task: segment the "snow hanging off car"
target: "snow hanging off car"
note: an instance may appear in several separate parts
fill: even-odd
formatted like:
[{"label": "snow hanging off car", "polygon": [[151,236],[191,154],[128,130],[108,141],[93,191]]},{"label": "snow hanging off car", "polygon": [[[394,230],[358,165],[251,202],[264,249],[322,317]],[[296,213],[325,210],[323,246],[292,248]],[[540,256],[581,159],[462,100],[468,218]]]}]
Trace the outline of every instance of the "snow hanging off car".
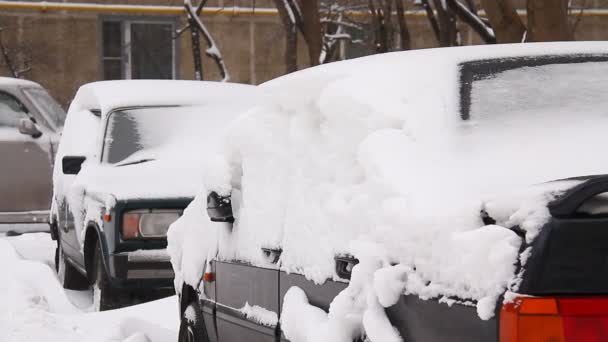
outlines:
[{"label": "snow hanging off car", "polygon": [[[328,314],[308,304],[305,293],[295,287],[287,293],[280,319],[286,335],[293,342],[317,340],[306,329],[307,324],[326,326],[325,340],[349,341],[363,332],[373,341],[400,341],[399,335],[390,325],[383,309],[393,304],[400,294],[414,294],[423,299],[438,298],[447,305],[457,304],[476,306],[481,319],[492,318],[498,300],[507,291],[517,291],[518,266],[523,241],[532,241],[550,215],[546,204],[581,181],[557,179],[608,172],[608,159],[599,149],[607,144],[608,108],[602,89],[608,89],[608,81],[593,76],[608,71],[607,60],[550,63],[472,77],[469,89],[461,85],[465,65],[497,58],[541,58],[548,54],[576,57],[583,53],[600,58],[607,45],[588,42],[584,44],[551,44],[435,50],[388,54],[326,65],[282,77],[261,86],[273,100],[238,119],[226,133],[217,156],[208,160],[203,172],[205,187],[179,220],[171,227],[168,237],[177,286],[183,281],[198,288],[206,259],[241,260],[263,267],[272,267],[260,248],[282,248],[278,267],[285,272],[301,274],[318,283],[338,279],[333,258],[340,254],[355,256],[361,263],[354,267],[349,287],[334,299]],[[235,224],[212,223],[206,213],[206,195],[211,191],[232,196]],[[564,76],[579,88],[571,90],[555,80]],[[527,78],[526,96],[519,95],[522,76]],[[461,107],[464,96],[471,100],[465,114]],[[576,138],[567,139],[574,126]],[[495,223],[483,222],[487,214]],[[310,317],[300,324],[299,317]]]}]

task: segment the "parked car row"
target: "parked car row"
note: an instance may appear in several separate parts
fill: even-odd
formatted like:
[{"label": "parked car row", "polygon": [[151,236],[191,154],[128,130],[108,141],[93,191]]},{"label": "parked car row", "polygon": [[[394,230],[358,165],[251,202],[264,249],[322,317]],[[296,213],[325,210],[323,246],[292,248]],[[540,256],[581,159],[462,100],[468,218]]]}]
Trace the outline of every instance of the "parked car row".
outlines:
[{"label": "parked car row", "polygon": [[52,238],[57,241],[56,266],[61,284],[67,289],[93,288],[95,309],[106,310],[178,292],[181,342],[292,341],[522,342],[543,341],[604,341],[608,335],[608,284],[602,271],[607,258],[608,162],[601,151],[608,141],[604,131],[608,124],[608,77],[608,43],[552,43],[434,49],[374,56],[307,69],[257,86],[185,81],[107,81],[81,86],[66,115],[39,84],[0,78],[0,148],[9,157],[0,186],[0,222],[35,222],[48,217]]}]

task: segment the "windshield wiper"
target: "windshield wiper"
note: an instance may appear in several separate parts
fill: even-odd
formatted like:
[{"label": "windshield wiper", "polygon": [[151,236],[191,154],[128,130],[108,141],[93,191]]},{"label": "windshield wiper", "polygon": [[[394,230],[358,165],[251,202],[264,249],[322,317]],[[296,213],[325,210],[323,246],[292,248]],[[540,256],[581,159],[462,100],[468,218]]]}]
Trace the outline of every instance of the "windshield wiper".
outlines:
[{"label": "windshield wiper", "polygon": [[155,160],[156,159],[150,158],[145,158],[143,159],[135,160],[117,164],[115,165],[116,167],[127,166],[131,165],[140,164]]}]

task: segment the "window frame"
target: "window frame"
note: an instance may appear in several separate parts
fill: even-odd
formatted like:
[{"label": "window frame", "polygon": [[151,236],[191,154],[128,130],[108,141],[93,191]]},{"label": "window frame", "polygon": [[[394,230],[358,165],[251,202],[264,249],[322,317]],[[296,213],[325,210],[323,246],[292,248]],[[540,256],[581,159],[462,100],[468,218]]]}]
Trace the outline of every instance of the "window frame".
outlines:
[{"label": "window frame", "polygon": [[[104,38],[103,25],[107,22],[118,22],[121,26],[121,55],[120,59],[121,65],[121,79],[128,80],[132,79],[132,54],[130,41],[131,39],[131,24],[170,24],[174,33],[179,23],[179,18],[176,16],[143,16],[139,17],[131,16],[118,16],[110,15],[108,16],[99,16],[97,34],[98,32],[98,48],[99,80],[106,80],[105,75],[105,60],[110,59],[118,60],[118,57],[106,57],[104,49]],[[179,79],[179,62],[180,58],[179,53],[180,50],[179,39],[172,39],[172,79]]]}]

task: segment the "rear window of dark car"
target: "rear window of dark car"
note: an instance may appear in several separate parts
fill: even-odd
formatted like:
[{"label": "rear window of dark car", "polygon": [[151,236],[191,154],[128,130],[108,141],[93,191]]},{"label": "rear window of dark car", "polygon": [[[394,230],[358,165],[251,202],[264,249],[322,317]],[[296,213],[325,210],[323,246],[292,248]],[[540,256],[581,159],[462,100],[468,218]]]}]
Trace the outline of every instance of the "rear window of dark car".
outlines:
[{"label": "rear window of dark car", "polygon": [[608,102],[606,92],[608,81],[605,77],[600,77],[608,72],[608,55],[564,55],[562,56],[545,56],[493,59],[466,62],[460,65],[460,116],[464,120],[485,115],[496,115],[521,111],[548,110],[559,107],[564,102],[570,106],[575,104],[581,107],[602,105]]}]

